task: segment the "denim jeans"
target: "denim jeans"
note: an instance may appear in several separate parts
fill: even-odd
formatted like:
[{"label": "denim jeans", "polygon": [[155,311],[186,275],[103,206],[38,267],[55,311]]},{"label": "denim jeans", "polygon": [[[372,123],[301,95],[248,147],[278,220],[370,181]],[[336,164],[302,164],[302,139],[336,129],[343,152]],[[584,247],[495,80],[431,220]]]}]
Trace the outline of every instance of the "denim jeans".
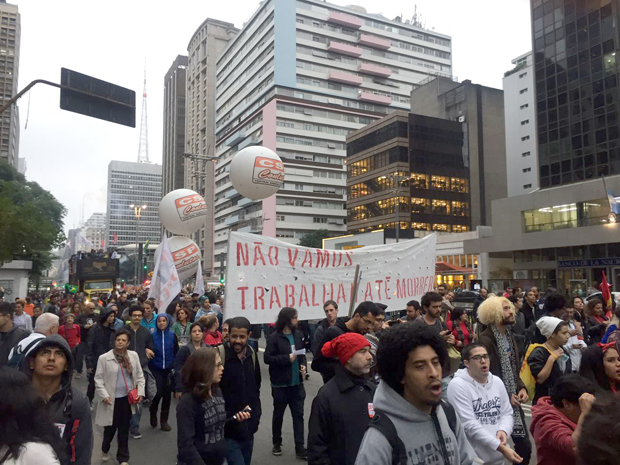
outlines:
[{"label": "denim jeans", "polygon": [[253,448],[254,438],[243,441],[237,441],[232,439],[226,438],[228,449],[227,457],[226,458],[228,465],[250,465]]},{"label": "denim jeans", "polygon": [[140,431],[140,426],[142,410],[142,403],[140,403],[136,405],[137,409],[136,413],[132,415],[130,423],[130,428],[129,430],[131,434],[138,434]]}]

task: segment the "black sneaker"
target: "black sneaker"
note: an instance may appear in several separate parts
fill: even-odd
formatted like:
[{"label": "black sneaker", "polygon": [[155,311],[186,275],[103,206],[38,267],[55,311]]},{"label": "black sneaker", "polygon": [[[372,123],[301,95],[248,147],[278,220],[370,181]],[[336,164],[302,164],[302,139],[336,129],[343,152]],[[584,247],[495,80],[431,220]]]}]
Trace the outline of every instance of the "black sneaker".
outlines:
[{"label": "black sneaker", "polygon": [[307,461],[308,460],[308,456],[307,449],[304,447],[299,447],[301,448],[296,448],[296,458],[298,459]]},{"label": "black sneaker", "polygon": [[274,445],[272,449],[272,454],[275,456],[281,456],[282,454],[282,452],[281,445],[277,444],[278,445]]}]

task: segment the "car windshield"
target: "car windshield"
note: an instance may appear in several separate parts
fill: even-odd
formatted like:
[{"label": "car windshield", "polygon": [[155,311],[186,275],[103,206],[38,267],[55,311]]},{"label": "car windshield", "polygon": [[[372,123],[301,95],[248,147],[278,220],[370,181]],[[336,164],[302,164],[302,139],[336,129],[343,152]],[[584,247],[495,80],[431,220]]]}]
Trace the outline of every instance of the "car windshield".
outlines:
[{"label": "car windshield", "polygon": [[84,283],[84,290],[86,291],[91,290],[108,289],[112,289],[113,287],[112,281],[107,280],[109,281],[92,281]]}]

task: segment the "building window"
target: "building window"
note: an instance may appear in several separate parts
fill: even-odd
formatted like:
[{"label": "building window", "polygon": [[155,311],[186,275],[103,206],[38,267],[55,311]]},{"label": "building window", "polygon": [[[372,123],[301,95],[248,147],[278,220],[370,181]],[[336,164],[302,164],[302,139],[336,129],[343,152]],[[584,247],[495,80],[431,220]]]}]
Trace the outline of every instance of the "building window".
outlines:
[{"label": "building window", "polygon": [[304,189],[304,185],[302,184],[295,184],[295,190],[299,191],[303,191]]},{"label": "building window", "polygon": [[[609,204],[607,199],[602,198],[594,200],[528,210],[522,212],[525,226],[525,232],[533,232],[599,225],[605,224],[608,220],[609,208]],[[527,186],[531,187],[531,185],[524,185],[524,189]]]},{"label": "building window", "polygon": [[520,90],[520,94],[524,94],[524,93],[528,92],[528,88],[525,88]]},{"label": "building window", "polygon": [[523,187],[524,189],[528,189],[532,187],[532,184],[527,184],[523,185]]},{"label": "building window", "polygon": [[527,167],[529,168],[524,168],[523,171],[523,173],[531,172],[531,167]]},{"label": "building window", "polygon": [[519,75],[519,77],[520,79],[526,76],[527,74],[528,73],[523,73]]},{"label": "building window", "polygon": [[313,219],[313,223],[327,223],[327,218],[321,217],[314,217]]},{"label": "building window", "polygon": [[528,135],[529,136],[525,136],[520,139],[523,141],[525,141],[530,140],[530,136]]},{"label": "building window", "polygon": [[521,125],[524,125],[529,124],[529,120],[530,119],[521,121]]},{"label": "building window", "polygon": [[526,157],[531,155],[531,152],[527,151],[529,152],[524,152],[522,153],[522,157]]},{"label": "building window", "polygon": [[525,109],[529,107],[529,104],[526,103],[526,104],[521,105],[520,108],[521,109]]}]

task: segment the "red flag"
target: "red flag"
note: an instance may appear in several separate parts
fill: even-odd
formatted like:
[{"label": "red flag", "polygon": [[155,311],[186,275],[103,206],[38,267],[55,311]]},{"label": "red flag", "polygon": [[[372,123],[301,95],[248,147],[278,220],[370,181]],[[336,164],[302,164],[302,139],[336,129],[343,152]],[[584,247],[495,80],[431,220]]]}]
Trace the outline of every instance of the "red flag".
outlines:
[{"label": "red flag", "polygon": [[607,281],[605,271],[602,274],[602,281],[599,287],[601,291],[602,295],[603,303],[604,301],[607,311],[607,317],[611,320],[612,312],[612,298],[610,290],[610,286]]},{"label": "red flag", "polygon": [[116,233],[113,233],[113,239],[112,244],[114,245],[118,243],[118,237]]}]

